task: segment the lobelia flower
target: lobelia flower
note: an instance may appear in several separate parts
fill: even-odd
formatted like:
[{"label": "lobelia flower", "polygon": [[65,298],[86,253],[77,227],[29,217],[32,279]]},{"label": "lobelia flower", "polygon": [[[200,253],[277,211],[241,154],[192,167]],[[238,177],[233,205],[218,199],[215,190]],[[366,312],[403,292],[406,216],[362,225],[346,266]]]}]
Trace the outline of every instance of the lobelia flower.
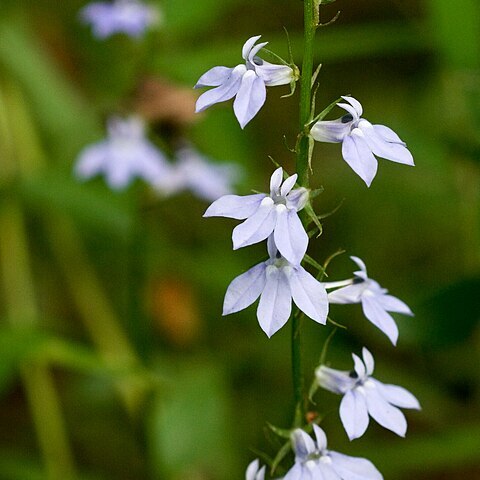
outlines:
[{"label": "lobelia flower", "polygon": [[298,174],[291,175],[282,183],[283,171],[280,166],[271,176],[270,185],[270,195],[262,193],[244,196],[232,195],[226,195],[213,202],[205,212],[204,217],[220,216],[246,220],[235,228],[232,235],[234,249],[257,243],[265,239],[273,233],[275,244],[283,257],[293,264],[299,265],[306,252],[308,244],[308,236],[298,216],[297,212],[303,209],[308,199],[308,190],[302,187],[293,190]]},{"label": "lobelia flower", "polygon": [[333,451],[327,449],[327,439],[323,430],[315,424],[313,424],[316,440],[315,442],[307,433],[300,429],[294,430],[292,434],[292,441],[295,454],[295,464],[287,473],[283,480],[383,480],[383,476],[369,460],[362,458],[348,456],[337,452]]},{"label": "lobelia flower", "polygon": [[238,180],[241,175],[241,171],[238,165],[231,163],[218,164],[210,161],[195,150],[189,146],[180,148],[176,154],[177,161],[171,180],[171,190],[176,191],[187,189],[191,190],[196,195],[203,200],[213,201],[224,195],[229,194],[233,191],[232,183]]},{"label": "lobelia flower", "polygon": [[269,237],[267,244],[270,258],[237,277],[228,286],[223,305],[223,315],[234,313],[244,309],[251,305],[260,297],[257,313],[257,317],[262,330],[270,337],[286,324],[290,316],[292,298],[298,308],[315,321],[325,325],[328,312],[328,304],[327,295],[323,285],[302,267],[288,262],[279,252],[275,246],[273,238]]},{"label": "lobelia flower", "polygon": [[215,87],[204,93],[198,99],[196,105],[196,112],[201,112],[216,103],[226,101],[236,96],[233,107],[236,116],[242,128],[256,115],[265,102],[266,96],[266,86],[273,86],[289,84],[296,80],[294,71],[290,66],[272,64],[258,57],[258,53],[268,42],[255,45],[261,36],[250,37],[245,43],[242,50],[242,56],[246,63],[232,68],[222,66],[214,67],[201,76],[194,88]]},{"label": "lobelia flower", "polygon": [[361,437],[367,429],[369,422],[369,415],[383,427],[392,431],[398,435],[404,437],[407,429],[407,423],[404,415],[397,407],[412,409],[420,409],[419,402],[410,392],[403,388],[395,385],[384,384],[373,378],[374,362],[373,356],[367,349],[362,348],[363,362],[357,355],[352,354],[354,362],[354,370],[350,372],[337,370],[322,365],[315,370],[316,383],[323,388],[335,393],[344,395],[340,405],[340,417],[350,440]]},{"label": "lobelia flower", "polygon": [[342,143],[342,154],[344,159],[355,172],[363,179],[367,186],[370,186],[377,172],[378,162],[374,155],[399,163],[414,166],[413,158],[405,143],[388,127],[381,125],[373,125],[365,119],[361,118],[363,108],[359,101],[351,97],[344,96],[343,98],[347,103],[338,103],[337,105],[347,111],[347,114],[336,120],[328,121],[319,121],[315,123],[310,131],[310,135],[317,141],[333,143]]},{"label": "lobelia flower", "polygon": [[171,174],[171,168],[161,152],[145,138],[145,131],[143,121],[137,117],[130,117],[125,119],[115,118],[110,119],[108,123],[108,134],[107,139],[87,147],[80,153],[75,168],[75,175],[82,179],[88,179],[100,173],[104,173],[108,184],[112,189],[119,190],[128,186],[136,176],[157,187],[163,185],[167,188]]},{"label": "lobelia flower", "polygon": [[354,272],[354,279],[337,282],[328,282],[324,283],[325,289],[343,287],[329,293],[328,298],[330,303],[337,304],[350,304],[361,303],[364,314],[368,320],[385,333],[395,346],[398,338],[398,328],[393,318],[388,312],[394,312],[403,314],[413,316],[413,312],[410,309],[404,302],[393,296],[388,294],[388,290],[381,287],[375,280],[368,278],[365,264],[360,258],[353,256],[349,257],[357,264],[361,270]]},{"label": "lobelia flower", "polygon": [[260,301],[257,309],[257,318],[263,331],[270,337],[287,323],[292,309],[292,298],[299,309],[312,319],[319,323],[325,325],[328,313],[328,305],[327,294],[322,284],[299,265],[293,265],[281,255],[275,246],[272,236],[270,236],[267,243],[269,258],[266,262],[260,263],[233,280],[228,287],[223,304],[223,315],[238,312],[248,307],[260,297]]},{"label": "lobelia flower", "polygon": [[260,464],[258,459],[256,459],[249,464],[247,468],[246,473],[245,479],[248,480],[264,480],[266,467],[264,466],[260,468]]},{"label": "lobelia flower", "polygon": [[115,0],[112,2],[93,2],[84,7],[80,12],[80,16],[85,23],[91,24],[94,36],[100,39],[104,39],[116,33],[123,33],[136,38],[141,37],[149,27],[159,21],[160,15],[158,10],[150,6],[144,4],[138,0]]}]

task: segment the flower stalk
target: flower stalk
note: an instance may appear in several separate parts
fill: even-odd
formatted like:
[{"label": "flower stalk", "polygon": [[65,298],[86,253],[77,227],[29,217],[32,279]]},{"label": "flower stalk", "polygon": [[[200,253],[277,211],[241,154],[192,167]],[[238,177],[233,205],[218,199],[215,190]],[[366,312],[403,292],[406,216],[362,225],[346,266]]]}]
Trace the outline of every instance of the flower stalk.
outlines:
[{"label": "flower stalk", "polygon": [[[300,131],[296,149],[296,171],[298,175],[298,184],[303,187],[308,188],[309,184],[309,159],[310,141],[305,129],[311,117],[312,76],[313,72],[313,47],[316,28],[315,11],[318,6],[316,0],[304,0],[304,39],[303,60],[300,84],[300,106],[299,123]],[[293,387],[295,406],[294,427],[302,426],[305,414],[304,395],[304,381],[302,368],[302,346],[301,337],[302,315],[294,314],[292,320],[292,329],[291,346]]]}]

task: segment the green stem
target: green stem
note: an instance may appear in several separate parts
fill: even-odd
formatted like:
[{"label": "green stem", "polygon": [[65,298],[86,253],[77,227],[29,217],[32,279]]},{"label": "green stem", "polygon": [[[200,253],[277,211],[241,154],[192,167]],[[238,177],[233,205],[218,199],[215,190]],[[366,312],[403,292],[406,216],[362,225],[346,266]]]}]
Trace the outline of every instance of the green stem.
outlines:
[{"label": "green stem", "polygon": [[299,185],[303,186],[308,188],[309,180],[309,139],[305,132],[305,126],[310,120],[312,87],[311,82],[313,71],[314,41],[316,28],[314,11],[316,2],[313,0],[304,0],[304,43],[303,60],[300,84],[300,113],[299,120],[300,136],[297,148],[296,169]]},{"label": "green stem", "polygon": [[[309,139],[305,132],[305,125],[309,122],[311,114],[311,103],[312,87],[311,82],[313,71],[314,40],[316,28],[315,17],[315,0],[304,0],[304,46],[302,72],[300,83],[300,132],[296,154],[296,169],[299,185],[309,188]],[[294,426],[298,427],[303,424],[305,413],[304,390],[304,381],[302,367],[302,346],[301,337],[302,315],[293,315],[292,322],[292,341],[291,345],[293,386],[295,405],[295,413]]]}]

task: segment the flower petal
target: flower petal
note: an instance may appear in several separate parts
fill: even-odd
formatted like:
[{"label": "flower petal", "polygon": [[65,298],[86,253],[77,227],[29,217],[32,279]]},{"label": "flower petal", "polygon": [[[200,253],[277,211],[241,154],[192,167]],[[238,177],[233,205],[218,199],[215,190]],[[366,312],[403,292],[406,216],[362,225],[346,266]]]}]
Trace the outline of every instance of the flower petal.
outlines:
[{"label": "flower petal", "polygon": [[342,142],[345,137],[350,133],[351,129],[352,121],[344,123],[340,117],[338,120],[319,121],[314,124],[310,131],[310,136],[317,141],[331,143],[337,143]]},{"label": "flower petal", "polygon": [[365,377],[366,373],[366,369],[364,364],[362,361],[356,354],[352,353],[352,357],[354,361],[354,369],[359,378],[361,378]]},{"label": "flower petal", "polygon": [[[364,285],[360,284],[352,284],[329,293],[328,296],[329,303],[340,304],[352,304],[359,303],[362,299],[362,295],[365,289]],[[328,289],[328,283],[327,286]]]},{"label": "flower petal", "polygon": [[295,210],[288,210],[285,206],[280,204],[275,206],[277,220],[274,230],[274,237],[275,243],[282,256],[294,265],[299,265],[305,255],[308,245],[308,235]]},{"label": "flower petal", "polygon": [[223,84],[204,93],[197,99],[196,106],[196,113],[203,111],[216,103],[219,103],[233,98],[239,90],[242,82],[242,78],[246,71],[245,65],[237,65],[232,71],[231,75]]},{"label": "flower petal", "polygon": [[254,58],[261,49],[265,47],[268,43],[269,42],[263,42],[254,46],[250,51],[248,55],[248,60],[252,65],[256,66],[256,63],[254,62]]},{"label": "flower petal", "polygon": [[375,297],[363,295],[362,300],[362,308],[366,318],[387,335],[393,345],[396,345],[398,337],[398,328],[392,316],[384,310]]},{"label": "flower petal", "polygon": [[79,155],[75,168],[75,174],[78,178],[85,179],[91,178],[103,170],[108,152],[108,146],[107,142],[101,142],[85,148]]},{"label": "flower petal", "polygon": [[404,144],[402,145],[406,146],[406,143],[401,140],[400,138],[393,130],[386,126],[377,124],[373,124],[373,128],[376,134],[384,140],[388,142],[395,143]]},{"label": "flower petal", "polygon": [[252,70],[248,70],[244,75],[239,89],[234,102],[234,111],[242,129],[259,111],[265,102],[266,96],[266,89],[265,84],[261,78]]},{"label": "flower petal", "polygon": [[263,331],[270,337],[275,333],[288,321],[291,311],[291,295],[288,281],[281,269],[272,265],[267,268],[266,274],[267,278],[265,287],[261,295],[259,305],[257,311],[257,317]]},{"label": "flower petal", "polygon": [[327,438],[325,433],[323,429],[317,425],[313,423],[313,429],[315,434],[317,446],[317,449],[320,451],[326,450],[327,446]]},{"label": "flower petal", "polygon": [[370,186],[376,174],[378,166],[378,162],[373,155],[365,140],[363,133],[356,127],[349,136],[348,134],[344,139],[342,145],[342,154],[344,159],[350,166],[364,181],[368,187]]},{"label": "flower petal", "polygon": [[254,58],[254,64],[256,73],[261,77],[264,82],[266,86],[276,86],[288,84],[292,83],[293,77],[293,71],[291,67],[287,65],[282,65],[272,64],[260,58],[260,63]]},{"label": "flower petal", "polygon": [[375,379],[371,379],[374,383],[380,394],[386,401],[398,407],[404,408],[415,409],[421,410],[421,407],[418,401],[414,395],[404,388],[399,386],[388,384],[384,384]]},{"label": "flower petal", "polygon": [[286,196],[286,204],[288,209],[294,209],[298,212],[302,210],[306,204],[309,198],[309,191],[305,187],[301,187],[296,189],[291,190]]},{"label": "flower petal", "polygon": [[368,412],[375,421],[385,428],[390,430],[402,437],[406,436],[407,424],[404,414],[399,409],[392,405],[381,395],[379,390],[374,386],[372,387],[366,387],[366,401]]},{"label": "flower petal", "polygon": [[261,37],[261,35],[257,35],[259,36],[254,36],[249,38],[244,44],[242,48],[242,55],[243,59],[248,60],[249,55],[251,50],[253,46]]},{"label": "flower petal", "polygon": [[206,217],[211,217],[218,216],[239,219],[245,219],[253,215],[258,209],[262,201],[267,196],[264,194],[254,194],[252,195],[243,196],[233,195],[226,195],[216,200],[208,207],[203,216]]},{"label": "flower petal", "polygon": [[407,165],[414,166],[414,162],[412,154],[406,147],[404,143],[390,142],[387,141],[382,137],[377,134],[373,127],[368,121],[363,120],[359,122],[359,127],[364,134],[368,145],[374,154],[382,158],[388,159],[388,160]]},{"label": "flower petal", "polygon": [[342,399],[340,406],[340,416],[344,427],[350,440],[361,437],[365,432],[369,424],[369,420],[366,401],[364,395],[355,390],[351,390],[346,392],[346,393]]},{"label": "flower petal", "polygon": [[404,302],[397,298],[391,295],[384,295],[386,294],[376,297],[379,303],[385,310],[390,312],[401,313],[407,315],[413,316],[414,315],[408,306]]},{"label": "flower petal", "polygon": [[363,108],[360,102],[354,98],[350,96],[342,96],[343,99],[353,106],[359,118],[360,117],[361,117],[363,113]]},{"label": "flower petal", "polygon": [[366,369],[366,374],[369,376],[373,374],[375,364],[373,356],[369,350],[365,347],[363,347],[362,351],[363,361],[365,365]]},{"label": "flower petal", "polygon": [[359,116],[357,111],[356,110],[352,105],[343,103],[337,103],[337,106],[345,110],[352,116],[354,121],[358,121],[359,120]]},{"label": "flower petal", "polygon": [[350,376],[350,372],[338,370],[322,365],[315,370],[316,383],[321,387],[336,394],[344,394],[355,387],[356,380]]},{"label": "flower petal", "polygon": [[326,324],[329,307],[327,295],[324,286],[302,267],[292,269],[289,279],[291,292],[293,299],[298,308],[302,311],[309,317],[321,324]]},{"label": "flower petal", "polygon": [[257,474],[260,465],[258,459],[256,459],[249,464],[246,471],[246,480],[255,480],[256,472]]},{"label": "flower petal", "polygon": [[295,463],[293,467],[286,473],[285,477],[283,477],[283,480],[308,480],[304,474],[303,476],[303,470],[304,470],[301,464],[299,463]]},{"label": "flower petal", "polygon": [[321,457],[318,466],[318,472],[321,476],[315,476],[314,479],[321,478],[321,480],[343,480],[332,467],[331,460],[330,456],[325,456]]},{"label": "flower petal", "polygon": [[383,480],[383,476],[369,460],[362,458],[348,456],[334,451],[330,451],[329,454],[332,460],[332,468],[339,474],[342,479],[355,480]]},{"label": "flower petal", "polygon": [[266,280],[266,264],[262,262],[234,279],[228,287],[226,292],[223,307],[223,315],[226,315],[237,312],[246,308],[256,301],[261,294],[265,286]]},{"label": "flower petal", "polygon": [[234,69],[222,66],[217,66],[209,70],[201,76],[194,87],[195,88],[199,88],[209,86],[219,86],[225,83],[228,79],[232,73]]},{"label": "flower petal", "polygon": [[280,186],[282,182],[283,178],[283,169],[282,167],[278,167],[272,174],[270,180],[270,195],[272,196],[279,195],[280,193]]},{"label": "flower petal", "polygon": [[316,447],[314,442],[312,438],[306,432],[299,428],[297,428],[292,432],[291,437],[296,457],[297,460],[302,461],[306,459],[310,455],[316,452]]},{"label": "flower petal", "polygon": [[261,202],[256,212],[241,224],[234,228],[232,236],[233,244],[235,250],[242,247],[260,242],[269,236],[272,232],[276,223],[276,213],[275,206],[272,199],[269,197],[265,197]]},{"label": "flower petal", "polygon": [[[353,260],[365,275],[364,274],[363,278],[367,278],[367,269],[365,263],[358,257],[354,256],[350,256],[351,260]],[[355,272],[356,274],[358,273],[356,272]]]},{"label": "flower petal", "polygon": [[298,177],[298,174],[293,174],[295,175],[292,175],[286,179],[285,180],[282,185],[280,191],[281,196],[287,196],[295,185],[296,182]]}]

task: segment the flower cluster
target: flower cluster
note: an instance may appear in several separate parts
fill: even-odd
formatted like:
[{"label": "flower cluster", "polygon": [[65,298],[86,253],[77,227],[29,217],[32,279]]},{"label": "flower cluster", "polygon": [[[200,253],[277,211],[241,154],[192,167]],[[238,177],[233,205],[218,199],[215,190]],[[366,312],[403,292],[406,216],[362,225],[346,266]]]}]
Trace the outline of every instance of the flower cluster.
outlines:
[{"label": "flower cluster", "polygon": [[[297,184],[297,174],[285,177],[281,166],[271,176],[269,193],[257,193],[245,196],[225,195],[212,203],[205,213],[205,217],[221,216],[243,221],[232,232],[233,248],[237,249],[266,240],[269,257],[233,280],[227,288],[223,308],[223,316],[248,308],[258,299],[257,317],[262,330],[270,337],[286,324],[291,314],[293,301],[299,310],[319,324],[326,324],[330,304],[361,304],[365,317],[385,334],[395,346],[398,338],[398,327],[389,312],[413,315],[409,307],[368,276],[365,264],[359,257],[350,257],[359,268],[350,279],[323,283],[306,271],[302,265],[307,251],[309,237],[298,213],[308,205],[308,214],[316,222],[308,188]],[[361,437],[367,429],[370,416],[382,426],[401,436],[406,434],[407,422],[400,408],[421,409],[418,400],[404,388],[383,383],[373,378],[374,362],[372,354],[364,347],[362,360],[353,353],[354,367],[352,371],[336,370],[322,364],[315,371],[312,395],[320,387],[343,396],[340,405],[340,418],[350,440]],[[372,124],[362,117],[364,108],[356,98],[345,96],[338,106],[348,112],[337,120],[324,120],[322,114],[313,118],[299,137],[308,135],[310,141],[342,143],[342,157],[369,187],[377,172],[378,164],[376,156],[398,163],[414,166],[413,158],[405,143],[389,127]],[[248,39],[241,52],[246,63],[233,68],[215,67],[201,76],[195,87],[215,87],[199,96],[195,111],[200,112],[214,104],[236,97],[233,106],[235,114],[242,128],[256,115],[266,100],[266,87],[296,82],[295,68],[288,65],[272,65],[257,56],[266,43],[257,43],[261,36]],[[291,442],[295,455],[295,462],[282,480],[382,480],[382,476],[371,462],[365,459],[350,457],[328,449],[325,433],[317,424],[311,424],[317,440],[313,440],[301,427],[292,431]],[[256,459],[247,467],[246,480],[264,480],[265,470]]]},{"label": "flower cluster", "polygon": [[103,173],[110,188],[117,190],[125,189],[135,178],[141,178],[162,196],[169,195],[188,189],[203,200],[211,201],[232,191],[232,182],[238,179],[240,172],[235,164],[214,164],[187,145],[177,150],[175,163],[171,163],[157,147],[147,139],[144,122],[138,117],[131,116],[126,118],[113,117],[108,122],[106,139],[86,147],[79,155],[75,168],[75,175],[81,179],[88,179],[99,174]]},{"label": "flower cluster", "polygon": [[234,249],[254,244],[267,239],[269,259],[252,268],[232,281],[227,290],[224,303],[223,314],[225,315],[243,310],[260,298],[257,314],[258,321],[263,331],[270,337],[285,324],[290,316],[292,299],[300,310],[318,323],[325,324],[328,313],[328,301],[325,287],[300,265],[308,246],[308,236],[297,213],[305,207],[308,200],[308,190],[302,187],[294,188],[297,178],[295,174],[283,180],[283,170],[280,166],[271,176],[270,185],[270,194],[259,193],[245,196],[227,195],[216,200],[205,212],[204,217],[219,216],[245,220],[233,230],[232,240]]}]

